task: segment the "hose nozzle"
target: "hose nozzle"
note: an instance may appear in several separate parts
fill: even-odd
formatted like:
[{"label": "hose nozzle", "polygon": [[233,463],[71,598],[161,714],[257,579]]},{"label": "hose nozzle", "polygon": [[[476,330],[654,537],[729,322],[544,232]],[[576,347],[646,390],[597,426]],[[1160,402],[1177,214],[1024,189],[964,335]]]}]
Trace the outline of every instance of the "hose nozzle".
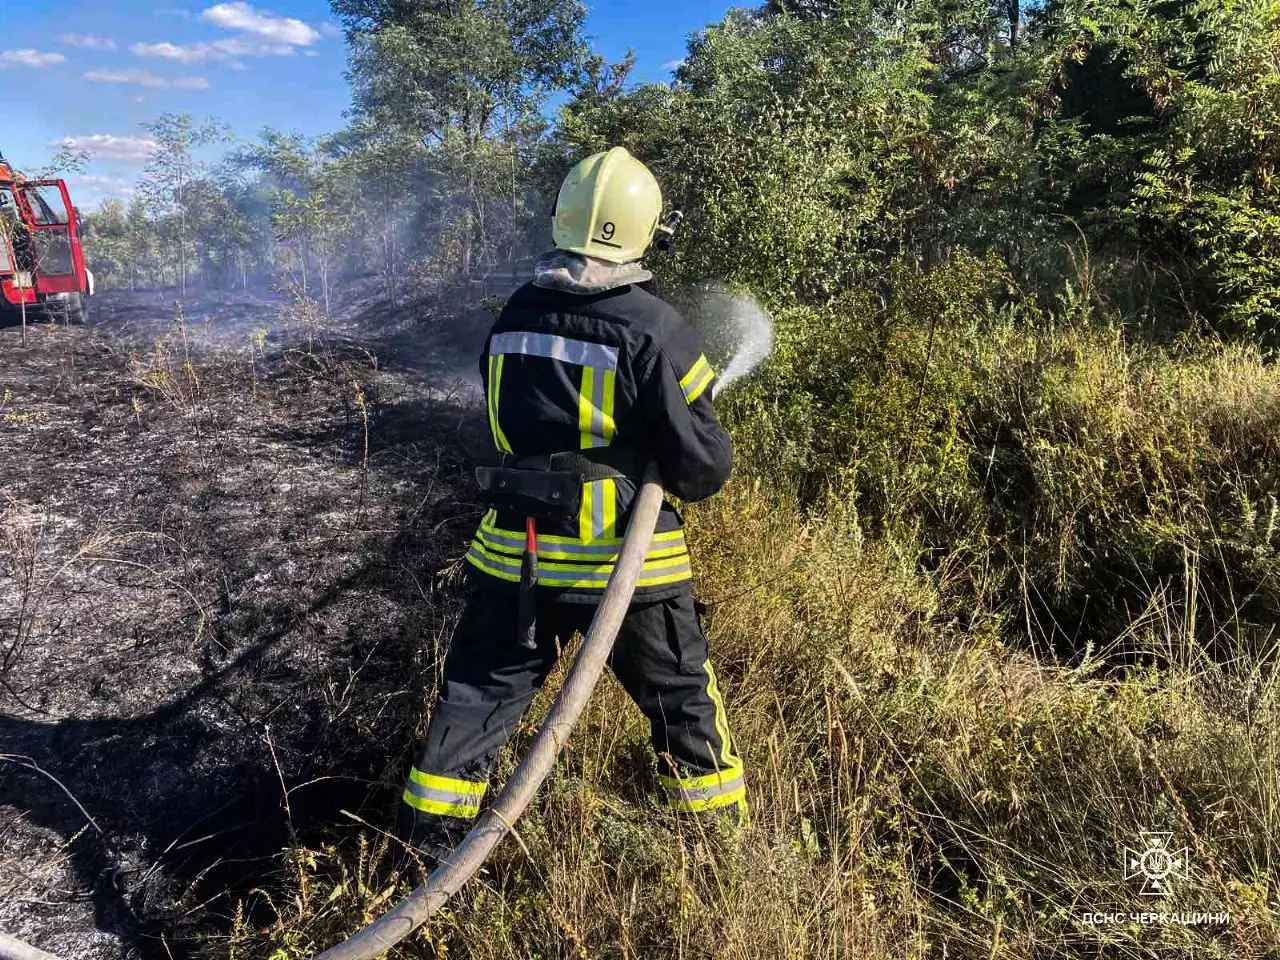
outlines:
[{"label": "hose nozzle", "polygon": [[676,207],[665,220],[659,223],[656,229],[656,236],[653,245],[664,254],[673,255],[676,250],[674,236],[684,217],[683,211]]}]

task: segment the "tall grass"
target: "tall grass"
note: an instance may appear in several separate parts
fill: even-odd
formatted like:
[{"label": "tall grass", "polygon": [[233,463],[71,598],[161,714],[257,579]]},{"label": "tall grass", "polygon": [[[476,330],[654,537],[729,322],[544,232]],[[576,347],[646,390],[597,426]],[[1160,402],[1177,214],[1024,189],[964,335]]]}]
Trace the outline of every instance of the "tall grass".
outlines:
[{"label": "tall grass", "polygon": [[[944,615],[936,586],[888,543],[868,541],[851,514],[837,509],[802,515],[787,498],[744,478],[695,516],[703,582],[724,585],[712,601],[712,645],[751,778],[752,823],[737,838],[673,819],[657,806],[643,720],[611,680],[598,694],[549,790],[485,874],[402,955],[485,957],[789,957],[1264,956],[1280,944],[1270,876],[1280,828],[1276,677],[1259,664],[1246,689],[1203,654],[1171,666],[1109,670],[1099,655],[1071,668],[1044,662],[1001,644],[996,622],[960,627]],[[289,857],[291,899],[265,934],[237,933],[235,956],[303,956],[376,916],[393,894],[381,838],[354,849],[296,850]],[[1080,922],[1084,913],[1153,909],[1124,876],[1121,851],[1145,830],[1169,830],[1191,849],[1192,874],[1159,909],[1231,912],[1231,923],[1207,927],[1100,927]],[[1187,652],[1185,611],[1166,609],[1143,628],[1147,644]]]},{"label": "tall grass", "polygon": [[[1280,375],[1251,349],[1190,340],[1161,348],[1131,341],[1122,324],[1055,312],[1010,312],[978,274],[905,279],[892,303],[865,297],[781,318],[779,354],[753,386],[728,404],[741,459],[734,479],[718,497],[689,511],[712,650],[750,779],[752,821],[740,834],[674,818],[660,808],[643,719],[612,680],[604,682],[547,790],[481,878],[397,955],[417,957],[664,957],[787,958],[1265,957],[1280,951],[1274,858],[1280,849],[1280,691],[1274,646],[1276,438],[1280,424]],[[386,839],[371,829],[359,843],[291,851],[266,928],[241,922],[231,938],[234,957],[301,957],[353,931],[408,887],[389,871]],[[1148,899],[1125,873],[1124,851],[1146,831],[1168,831],[1189,850],[1190,870],[1167,898]],[[1221,913],[1221,923],[1131,923],[1129,912]],[[555,676],[529,716],[531,729],[559,682]],[[1121,923],[1088,923],[1093,913],[1121,914]]]}]

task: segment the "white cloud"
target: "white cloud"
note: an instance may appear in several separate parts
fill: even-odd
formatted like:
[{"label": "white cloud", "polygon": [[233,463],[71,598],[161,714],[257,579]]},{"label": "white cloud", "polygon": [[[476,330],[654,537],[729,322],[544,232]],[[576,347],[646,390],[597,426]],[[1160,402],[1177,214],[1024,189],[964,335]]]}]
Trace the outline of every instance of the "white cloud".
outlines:
[{"label": "white cloud", "polygon": [[210,41],[203,41],[180,44],[166,41],[151,43],[134,43],[129,48],[132,53],[143,58],[162,59],[184,64],[193,64],[213,61],[225,63],[235,69],[243,69],[242,59],[294,55],[298,48],[308,48],[319,40],[323,34],[332,35],[337,29],[326,21],[319,31],[299,19],[276,16],[243,2],[225,2],[208,7],[200,16],[204,21],[242,34]]},{"label": "white cloud", "polygon": [[15,50],[0,51],[0,69],[15,66],[23,66],[35,68],[41,68],[63,63],[66,59],[64,55],[59,53],[42,52],[32,48]]},{"label": "white cloud", "polygon": [[117,49],[116,42],[109,38],[104,38],[89,34],[63,33],[54,37],[58,42],[80,48],[113,51]]},{"label": "white cloud", "polygon": [[101,83],[137,84],[145,87],[156,88],[164,88],[168,87],[168,81],[147,71],[137,70],[96,70],[85,72],[84,77],[91,82]]},{"label": "white cloud", "polygon": [[684,59],[675,59],[662,64],[662,70],[674,71],[683,66],[685,62]]},{"label": "white cloud", "polygon": [[286,43],[279,43],[246,38],[226,38],[214,42],[213,46],[219,51],[229,56],[234,57],[288,56],[294,53],[295,47]]},{"label": "white cloud", "polygon": [[104,134],[92,134],[83,136],[69,136],[50,145],[55,147],[87,151],[92,158],[137,163],[145,162],[156,149],[156,141],[148,137],[132,136],[119,136]]},{"label": "white cloud", "polygon": [[229,61],[243,57],[292,56],[296,48],[287,44],[274,43],[250,38],[233,37],[218,40],[208,43],[202,42],[180,45],[167,42],[151,43],[135,43],[129,48],[135,55],[146,58],[158,58],[188,64],[209,61]]},{"label": "white cloud", "polygon": [[137,56],[162,58],[184,63],[191,63],[198,62],[207,58],[205,51],[209,48],[206,44],[178,45],[165,42],[151,44],[137,43],[131,45],[130,50]]},{"label": "white cloud", "polygon": [[277,43],[295,46],[309,46],[320,40],[320,33],[300,19],[275,16],[266,11],[260,10],[245,2],[225,2],[216,4],[206,9],[201,15],[202,20],[227,29],[252,34]]},{"label": "white cloud", "polygon": [[74,175],[70,178],[73,184],[82,184],[87,186],[111,188],[117,189],[128,185],[129,181],[122,178],[101,174],[85,173]]},{"label": "white cloud", "polygon": [[85,72],[84,77],[94,83],[133,84],[152,89],[166,89],[203,90],[209,88],[209,81],[203,77],[195,76],[169,79],[144,70],[130,69],[128,70],[97,70]]}]

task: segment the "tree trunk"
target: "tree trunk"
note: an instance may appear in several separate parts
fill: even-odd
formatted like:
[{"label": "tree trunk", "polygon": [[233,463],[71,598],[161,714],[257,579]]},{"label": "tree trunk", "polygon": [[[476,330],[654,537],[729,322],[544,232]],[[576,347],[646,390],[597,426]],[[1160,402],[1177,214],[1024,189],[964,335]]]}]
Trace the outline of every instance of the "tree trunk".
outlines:
[{"label": "tree trunk", "polygon": [[504,124],[506,128],[507,143],[510,154],[511,217],[511,247],[508,260],[512,263],[516,261],[519,239],[518,214],[518,195],[517,162],[515,142],[511,135],[510,112],[509,106],[504,112]]},{"label": "tree trunk", "polygon": [[397,302],[397,288],[395,219],[389,207],[386,217],[385,243],[390,300],[393,307]]},{"label": "tree trunk", "polygon": [[185,207],[182,196],[183,192],[183,182],[180,177],[178,189],[179,225],[178,247],[179,255],[180,286],[182,294],[185,298],[186,292],[185,231],[186,224],[185,217]]},{"label": "tree trunk", "polygon": [[322,252],[319,264],[321,272],[321,277],[325,316],[327,317],[331,315],[329,284],[329,256],[327,252]]}]

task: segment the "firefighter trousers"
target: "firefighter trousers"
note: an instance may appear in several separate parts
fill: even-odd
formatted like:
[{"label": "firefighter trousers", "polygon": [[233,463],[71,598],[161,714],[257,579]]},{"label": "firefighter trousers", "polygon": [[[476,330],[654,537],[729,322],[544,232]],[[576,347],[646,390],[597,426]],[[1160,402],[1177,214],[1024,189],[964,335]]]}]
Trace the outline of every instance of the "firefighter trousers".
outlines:
[{"label": "firefighter trousers", "polygon": [[[472,594],[446,656],[442,688],[423,744],[403,792],[397,827],[402,837],[432,830],[442,818],[470,820],[478,815],[495,757],[517,727],[525,709],[554,666],[559,645],[567,645],[575,632],[585,635],[597,606],[588,603],[542,601],[538,604],[536,651],[517,644],[517,607],[512,598],[478,587]],[[735,806],[745,814],[743,765],[733,749],[726,713],[692,596],[686,592],[679,596],[632,607],[623,621],[610,661],[611,670],[648,719],[666,801],[675,809],[693,812]]]}]

